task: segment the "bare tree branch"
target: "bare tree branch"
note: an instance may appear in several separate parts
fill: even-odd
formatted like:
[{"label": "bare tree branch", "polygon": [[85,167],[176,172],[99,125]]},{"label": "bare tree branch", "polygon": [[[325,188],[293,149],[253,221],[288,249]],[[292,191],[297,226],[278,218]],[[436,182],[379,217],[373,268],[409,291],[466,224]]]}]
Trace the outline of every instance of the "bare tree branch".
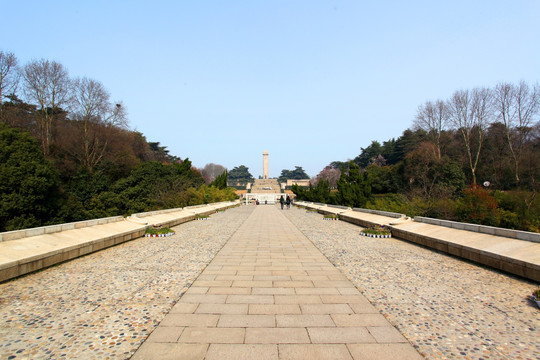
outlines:
[{"label": "bare tree branch", "polygon": [[473,182],[476,186],[476,172],[485,135],[486,128],[492,120],[491,96],[491,90],[484,88],[476,88],[471,91],[467,90],[456,91],[447,103],[450,116],[450,120],[455,128],[461,133],[466,149]]},{"label": "bare tree branch", "polygon": [[55,113],[63,106],[68,104],[70,100],[70,81],[67,70],[59,63],[52,61],[43,59],[39,60],[34,60],[25,66],[22,74],[24,81],[24,91],[28,101],[37,104],[40,108],[40,124],[42,148],[44,154],[48,155],[50,151],[50,147],[53,141],[53,128],[55,120]]},{"label": "bare tree branch", "polygon": [[16,90],[19,80],[19,73],[17,67],[18,60],[13,53],[6,53],[0,50],[0,110],[2,106],[3,98],[11,92],[13,92]]},{"label": "bare tree branch", "polygon": [[444,101],[438,100],[434,102],[428,101],[423,105],[419,106],[416,117],[414,121],[414,125],[416,128],[425,130],[432,138],[437,147],[438,157],[440,160],[441,156],[441,147],[440,142],[442,131],[446,129],[449,116],[448,108]]},{"label": "bare tree branch", "polygon": [[540,86],[537,84],[531,88],[526,82],[522,81],[517,86],[509,83],[500,83],[495,87],[494,94],[494,106],[496,110],[497,119],[504,125],[507,141],[512,157],[514,164],[514,173],[516,182],[519,187],[520,179],[520,165],[527,138],[533,129],[534,123],[540,111]]}]

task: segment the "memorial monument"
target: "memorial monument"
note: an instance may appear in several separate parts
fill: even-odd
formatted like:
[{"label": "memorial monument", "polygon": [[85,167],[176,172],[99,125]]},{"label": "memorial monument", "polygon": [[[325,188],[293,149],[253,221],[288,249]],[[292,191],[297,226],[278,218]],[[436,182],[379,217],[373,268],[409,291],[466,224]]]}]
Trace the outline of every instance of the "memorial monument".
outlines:
[{"label": "memorial monument", "polygon": [[269,178],[268,163],[268,154],[269,154],[267,150],[266,150],[264,151],[263,152],[263,179],[267,179]]}]

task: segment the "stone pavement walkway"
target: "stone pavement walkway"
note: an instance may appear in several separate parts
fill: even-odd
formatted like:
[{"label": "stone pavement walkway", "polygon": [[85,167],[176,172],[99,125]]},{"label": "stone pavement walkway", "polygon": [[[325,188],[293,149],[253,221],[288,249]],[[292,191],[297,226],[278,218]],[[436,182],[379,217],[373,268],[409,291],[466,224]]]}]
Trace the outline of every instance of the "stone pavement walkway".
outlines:
[{"label": "stone pavement walkway", "polygon": [[274,206],[259,206],[231,238],[131,359],[364,359],[423,359],[407,341],[369,302],[340,271],[336,269],[306,237]]}]

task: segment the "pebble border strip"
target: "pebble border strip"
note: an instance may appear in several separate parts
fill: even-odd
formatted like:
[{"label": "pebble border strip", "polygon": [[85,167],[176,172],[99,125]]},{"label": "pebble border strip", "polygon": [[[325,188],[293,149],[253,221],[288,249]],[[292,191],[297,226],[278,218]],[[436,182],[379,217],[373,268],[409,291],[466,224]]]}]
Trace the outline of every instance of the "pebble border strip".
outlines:
[{"label": "pebble border strip", "polygon": [[391,233],[390,235],[380,235],[370,234],[362,232],[360,232],[360,235],[363,236],[371,237],[376,238],[390,238],[392,237]]},{"label": "pebble border strip", "polygon": [[172,233],[160,234],[145,234],[144,237],[167,237],[172,236],[176,233],[174,232],[170,232]]}]

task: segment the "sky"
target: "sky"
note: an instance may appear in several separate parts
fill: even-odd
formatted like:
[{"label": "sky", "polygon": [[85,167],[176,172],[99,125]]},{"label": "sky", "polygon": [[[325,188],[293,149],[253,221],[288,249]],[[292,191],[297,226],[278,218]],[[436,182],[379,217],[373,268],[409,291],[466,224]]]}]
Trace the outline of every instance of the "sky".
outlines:
[{"label": "sky", "polygon": [[141,1],[1,0],[0,51],[15,53],[21,66],[34,59],[54,60],[65,66],[71,77],[88,77],[102,82],[115,101],[122,101],[128,112],[130,128],[142,132],[149,141],[158,141],[174,155],[190,159],[199,169],[211,162],[230,169],[244,164],[256,178],[263,173],[262,151],[269,151],[269,177],[278,177],[283,169],[291,170],[300,165],[312,178],[333,161],[346,161],[355,157],[374,140],[381,142],[398,137],[412,125],[418,107],[429,100],[448,99],[454,91],[482,86],[492,87],[501,81],[515,83],[524,80],[531,84],[540,81],[540,0],[393,1],[289,0]]}]

